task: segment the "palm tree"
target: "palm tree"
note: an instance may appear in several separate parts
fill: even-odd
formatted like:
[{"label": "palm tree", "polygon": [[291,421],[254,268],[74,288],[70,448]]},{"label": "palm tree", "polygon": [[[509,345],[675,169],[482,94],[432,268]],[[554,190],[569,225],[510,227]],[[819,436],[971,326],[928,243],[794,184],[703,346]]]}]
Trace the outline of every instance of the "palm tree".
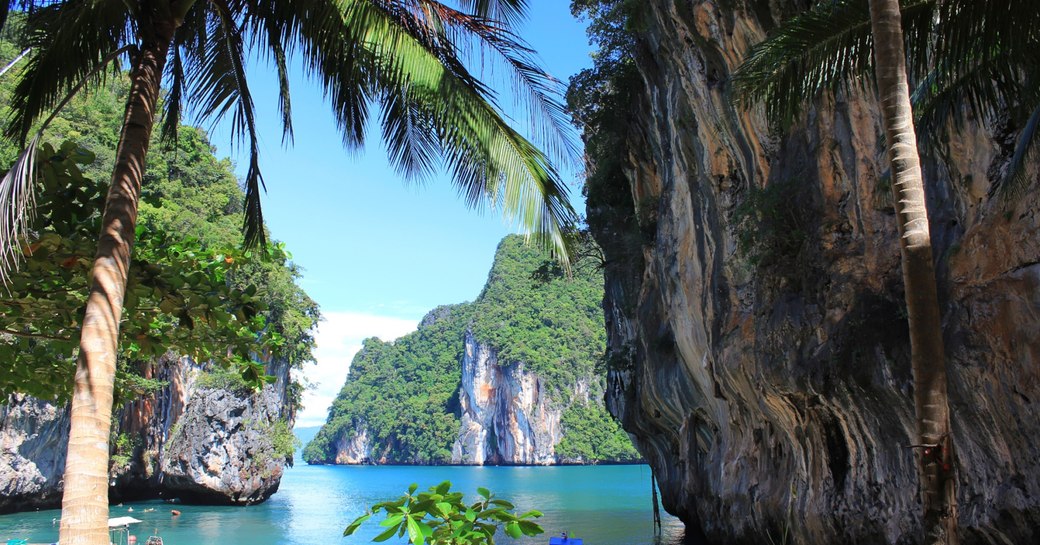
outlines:
[{"label": "palm tree", "polygon": [[[164,136],[173,138],[182,113],[187,107],[204,118],[217,119],[231,113],[234,137],[248,146],[250,159],[246,176],[245,237],[248,245],[265,242],[259,194],[263,181],[259,167],[254,105],[247,84],[245,58],[250,47],[271,59],[280,78],[280,108],[286,141],[292,137],[287,61],[295,53],[324,89],[347,146],[361,146],[371,105],[380,106],[382,129],[393,163],[405,176],[423,176],[443,162],[469,204],[497,206],[566,259],[565,232],[576,218],[551,160],[573,153],[569,140],[561,136],[566,118],[554,95],[557,84],[534,64],[530,50],[510,32],[508,24],[524,15],[525,0],[461,0],[463,12],[433,0],[65,0],[20,0],[0,3],[0,21],[11,7],[26,10],[32,52],[14,94],[8,134],[24,141],[38,119],[83,81],[97,79],[111,59],[130,50],[130,90],[104,215],[78,354],[61,520],[60,543],[108,544],[107,460],[116,349],[145,161],[154,124],[164,115]],[[530,99],[528,106],[549,156],[505,123],[490,90],[469,72],[462,52],[474,44],[499,56]],[[25,174],[29,172],[39,132],[0,189],[0,258],[8,268],[22,238],[26,206],[32,203]],[[158,111],[164,76],[169,90],[161,115]]]},{"label": "palm tree", "polygon": [[876,83],[892,179],[892,187],[899,230],[905,297],[909,325],[917,434],[920,451],[918,464],[924,513],[925,544],[957,544],[956,483],[952,466],[953,458],[944,348],[926,200],[911,106],[898,0],[870,0],[870,16],[874,47]]},{"label": "palm tree", "polygon": [[[767,40],[755,46],[733,79],[746,105],[763,99],[770,119],[784,125],[798,115],[802,103],[825,89],[833,90],[872,71],[875,77],[893,181],[910,333],[917,427],[918,459],[926,543],[957,543],[956,477],[952,469],[954,457],[946,382],[946,367],[926,204],[914,121],[925,127],[926,142],[939,135],[950,118],[967,108],[982,116],[1003,110],[1023,128],[1004,184],[1021,179],[1025,157],[1035,152],[1040,103],[1035,86],[1026,84],[1040,74],[1035,51],[1040,42],[1035,23],[1040,22],[1040,5],[1014,0],[981,3],[970,0],[909,0],[844,0],[816,5],[812,10],[781,25]],[[911,95],[906,59],[912,60],[909,72],[919,82]],[[911,96],[918,107],[916,119],[911,109]]]}]

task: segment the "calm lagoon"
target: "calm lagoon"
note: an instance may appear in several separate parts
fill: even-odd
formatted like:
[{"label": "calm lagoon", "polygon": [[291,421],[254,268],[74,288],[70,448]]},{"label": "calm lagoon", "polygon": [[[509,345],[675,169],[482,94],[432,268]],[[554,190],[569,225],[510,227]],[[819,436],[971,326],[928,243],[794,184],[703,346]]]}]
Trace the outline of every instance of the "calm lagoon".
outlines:
[{"label": "calm lagoon", "polygon": [[[677,519],[662,512],[663,534],[656,538],[653,531],[649,468],[643,465],[534,467],[482,467],[460,466],[438,467],[397,466],[310,466],[301,463],[285,472],[279,491],[264,504],[247,507],[173,505],[159,501],[131,503],[112,507],[110,516],[132,516],[143,521],[132,528],[140,543],[156,531],[168,545],[285,545],[368,544],[379,531],[378,521],[370,521],[355,535],[344,539],[341,531],[371,504],[400,496],[412,482],[424,489],[448,479],[456,490],[475,496],[477,486],[488,487],[495,495],[514,502],[520,512],[535,508],[545,514],[539,521],[547,534],[515,541],[500,533],[498,544],[545,545],[549,536],[567,531],[588,545],[674,545],[682,542],[683,526]],[[57,540],[58,526],[51,523],[61,512],[56,510],[0,516],[0,544],[17,537],[33,543],[49,543]],[[182,511],[179,517],[171,516],[170,509]]]}]

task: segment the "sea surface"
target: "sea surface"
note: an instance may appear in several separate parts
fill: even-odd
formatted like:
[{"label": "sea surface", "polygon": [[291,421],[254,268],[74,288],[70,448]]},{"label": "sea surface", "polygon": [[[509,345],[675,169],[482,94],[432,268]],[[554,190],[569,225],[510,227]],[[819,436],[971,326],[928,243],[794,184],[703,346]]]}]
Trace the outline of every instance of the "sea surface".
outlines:
[{"label": "sea surface", "polygon": [[[477,487],[487,487],[494,495],[515,503],[519,512],[535,509],[545,513],[538,521],[547,533],[538,537],[513,540],[500,531],[496,544],[546,545],[550,536],[565,532],[584,539],[584,545],[676,545],[682,542],[683,525],[662,511],[662,535],[654,536],[649,466],[474,467],[466,466],[434,467],[396,466],[312,466],[301,463],[286,471],[277,494],[263,504],[247,507],[199,506],[172,504],[157,500],[111,506],[110,517],[131,516],[143,521],[130,529],[140,545],[153,533],[163,537],[165,545],[291,545],[366,544],[383,529],[373,517],[352,537],[342,537],[343,529],[372,504],[401,496],[413,482],[423,490],[448,479],[453,488],[475,498]],[[57,542],[59,509],[0,516],[0,543],[19,538],[34,543]],[[171,516],[171,509],[180,510],[181,516]],[[386,543],[406,543],[403,539]]]}]

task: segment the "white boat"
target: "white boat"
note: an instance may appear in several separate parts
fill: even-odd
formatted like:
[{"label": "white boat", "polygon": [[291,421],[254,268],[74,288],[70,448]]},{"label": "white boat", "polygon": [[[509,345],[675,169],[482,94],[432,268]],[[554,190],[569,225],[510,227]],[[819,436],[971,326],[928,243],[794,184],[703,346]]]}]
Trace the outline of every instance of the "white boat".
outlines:
[{"label": "white boat", "polygon": [[114,545],[130,545],[131,541],[130,530],[130,525],[139,523],[143,521],[127,516],[109,518],[108,525],[110,536],[110,542]]}]

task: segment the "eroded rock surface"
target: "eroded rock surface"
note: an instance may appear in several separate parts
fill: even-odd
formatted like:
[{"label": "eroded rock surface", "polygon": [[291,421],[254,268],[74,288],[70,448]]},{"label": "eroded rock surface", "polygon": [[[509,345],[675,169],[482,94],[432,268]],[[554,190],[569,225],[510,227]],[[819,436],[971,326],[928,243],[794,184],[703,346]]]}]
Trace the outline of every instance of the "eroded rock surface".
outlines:
[{"label": "eroded rock surface", "polygon": [[479,342],[467,331],[462,362],[462,376],[460,389],[461,423],[458,439],[453,448],[452,463],[480,465],[489,464],[546,465],[558,463],[554,447],[560,440],[562,410],[549,400],[540,378],[534,374],[525,371],[523,361],[500,364],[494,349]]},{"label": "eroded rock surface", "polygon": [[[762,543],[789,530],[795,543],[918,543],[921,512],[913,453],[912,385],[896,232],[873,97],[855,92],[817,100],[800,125],[780,136],[770,132],[759,112],[742,112],[732,105],[728,78],[750,44],[759,41],[780,15],[804,7],[805,2],[650,1],[640,10],[638,67],[641,85],[631,109],[624,175],[617,187],[590,189],[589,222],[606,255],[606,301],[611,370],[608,402],[654,467],[666,509],[686,521],[689,535],[715,544]],[[943,308],[964,543],[1033,543],[1040,537],[1040,347],[1040,246],[1036,191],[1011,198],[997,187],[1014,134],[1007,128],[968,126],[945,141],[946,159],[924,158]],[[764,201],[780,219],[755,232],[746,230],[746,203],[772,186],[786,188],[780,199]]]},{"label": "eroded rock surface", "polygon": [[[293,423],[286,401],[287,364],[278,361],[268,365],[268,372],[277,378],[259,394],[198,387],[198,378],[203,370],[188,358],[164,358],[143,370],[146,377],[162,380],[167,385],[158,392],[127,404],[114,415],[118,425],[113,431],[109,497],[113,502],[157,497],[214,503],[238,504],[262,502],[277,490],[285,464],[292,460],[275,454],[270,431],[277,421],[288,430]],[[69,420],[68,409],[25,396],[13,395],[0,408],[0,513],[60,506]]]},{"label": "eroded rock surface", "polygon": [[265,500],[277,490],[286,461],[283,455],[277,453],[270,438],[279,420],[279,403],[273,388],[265,388],[261,393],[235,392],[222,389],[202,388],[194,392],[186,412],[178,422],[175,433],[168,439],[162,461],[162,485],[170,494],[186,501],[209,503],[255,504]]},{"label": "eroded rock surface", "polygon": [[54,448],[52,441],[54,437],[67,437],[69,426],[69,411],[27,396],[15,394],[10,396],[7,403],[0,405],[0,513],[49,507],[60,501],[63,488],[61,482],[65,464],[65,448]]}]

